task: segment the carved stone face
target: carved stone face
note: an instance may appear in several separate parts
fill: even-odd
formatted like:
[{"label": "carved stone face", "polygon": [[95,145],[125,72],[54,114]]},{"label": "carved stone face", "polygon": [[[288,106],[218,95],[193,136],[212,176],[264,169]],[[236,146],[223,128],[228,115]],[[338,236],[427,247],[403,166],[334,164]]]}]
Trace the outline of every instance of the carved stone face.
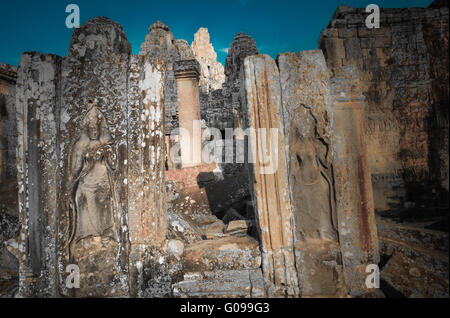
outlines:
[{"label": "carved stone face", "polygon": [[91,140],[98,140],[100,135],[100,127],[99,122],[95,117],[91,117],[89,120],[88,127],[88,135]]}]

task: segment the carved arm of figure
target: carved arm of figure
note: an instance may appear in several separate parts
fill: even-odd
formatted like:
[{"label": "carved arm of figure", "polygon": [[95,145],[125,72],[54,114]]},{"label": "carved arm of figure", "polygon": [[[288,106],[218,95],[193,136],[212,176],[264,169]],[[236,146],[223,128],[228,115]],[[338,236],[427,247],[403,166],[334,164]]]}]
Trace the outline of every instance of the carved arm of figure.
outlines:
[{"label": "carved arm of figure", "polygon": [[75,185],[83,169],[84,158],[82,149],[80,146],[79,142],[77,142],[74,147],[72,154],[70,158],[70,172],[69,179],[70,199],[69,208],[70,212],[69,219],[66,236],[67,240],[64,248],[67,248],[73,240],[75,233],[76,211],[75,200],[74,202],[75,194]]},{"label": "carved arm of figure", "polygon": [[117,164],[118,164],[116,155],[112,144],[107,144],[109,145],[104,146],[104,153],[106,161],[110,169],[115,170],[117,169]]}]

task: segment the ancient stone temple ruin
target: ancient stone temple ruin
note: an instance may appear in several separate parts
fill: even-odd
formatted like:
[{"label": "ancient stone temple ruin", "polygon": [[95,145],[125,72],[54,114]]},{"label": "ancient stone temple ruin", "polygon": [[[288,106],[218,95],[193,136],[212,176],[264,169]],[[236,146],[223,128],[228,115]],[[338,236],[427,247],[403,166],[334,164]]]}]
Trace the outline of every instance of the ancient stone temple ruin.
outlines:
[{"label": "ancient stone temple ruin", "polygon": [[[225,67],[219,63],[207,28],[199,28],[191,45],[185,40],[175,39],[169,27],[160,21],[152,23],[138,55],[133,54],[123,27],[108,18],[96,17],[74,30],[67,57],[35,52],[23,53],[18,68],[0,63],[0,296],[11,297],[393,297],[392,291],[407,297],[448,297],[448,6],[436,0],[429,8],[381,9],[380,29],[367,29],[365,10],[340,6],[320,36],[317,50],[278,54],[276,59],[258,52],[257,43],[248,35],[239,32],[231,43]],[[373,288],[368,277],[374,267],[380,270],[382,288]]]}]

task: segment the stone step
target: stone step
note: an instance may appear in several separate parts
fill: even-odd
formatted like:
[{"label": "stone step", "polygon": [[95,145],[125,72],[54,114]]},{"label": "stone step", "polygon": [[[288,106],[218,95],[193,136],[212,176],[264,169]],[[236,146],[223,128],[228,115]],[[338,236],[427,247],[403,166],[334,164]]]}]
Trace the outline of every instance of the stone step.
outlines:
[{"label": "stone step", "polygon": [[241,237],[229,236],[230,237],[219,238],[212,240],[207,240],[187,245],[185,249],[183,260],[183,268],[187,271],[192,272],[215,271],[242,270],[258,269],[261,265],[261,254],[258,241],[248,236]]},{"label": "stone step", "polygon": [[419,245],[384,237],[380,235],[379,237],[380,249],[380,254],[385,256],[390,257],[396,254],[402,254],[415,262],[447,280],[449,279],[449,256],[447,252],[443,252],[424,248]]},{"label": "stone step", "polygon": [[392,287],[403,296],[410,298],[449,298],[449,284],[448,280],[443,279],[433,271],[429,270],[429,268],[420,265],[404,255],[397,252],[386,264],[381,272],[381,279],[390,286]]},{"label": "stone step", "polygon": [[429,223],[417,224],[406,224],[398,223],[388,220],[379,218],[377,221],[378,236],[392,240],[404,242],[407,244],[412,244],[423,249],[438,251],[448,253],[449,249],[449,234],[444,232],[432,230],[424,228]]},{"label": "stone step", "polygon": [[173,296],[181,298],[254,298],[264,297],[264,291],[263,278],[261,269],[254,269],[250,270],[237,270],[196,273],[192,273],[184,275],[184,281],[172,285]]}]

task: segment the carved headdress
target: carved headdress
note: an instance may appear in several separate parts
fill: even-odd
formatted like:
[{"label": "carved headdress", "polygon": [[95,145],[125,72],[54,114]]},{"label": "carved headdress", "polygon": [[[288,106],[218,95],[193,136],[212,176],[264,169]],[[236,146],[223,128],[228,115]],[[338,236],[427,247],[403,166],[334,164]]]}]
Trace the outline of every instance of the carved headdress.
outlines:
[{"label": "carved headdress", "polygon": [[98,108],[90,101],[88,106],[91,106],[89,110],[85,116],[82,122],[82,130],[81,135],[82,133],[81,139],[88,137],[88,128],[90,124],[95,123],[96,126],[99,127],[99,133],[100,131],[99,139],[102,144],[105,144],[110,142],[112,138],[109,132],[106,120],[104,116]]}]

